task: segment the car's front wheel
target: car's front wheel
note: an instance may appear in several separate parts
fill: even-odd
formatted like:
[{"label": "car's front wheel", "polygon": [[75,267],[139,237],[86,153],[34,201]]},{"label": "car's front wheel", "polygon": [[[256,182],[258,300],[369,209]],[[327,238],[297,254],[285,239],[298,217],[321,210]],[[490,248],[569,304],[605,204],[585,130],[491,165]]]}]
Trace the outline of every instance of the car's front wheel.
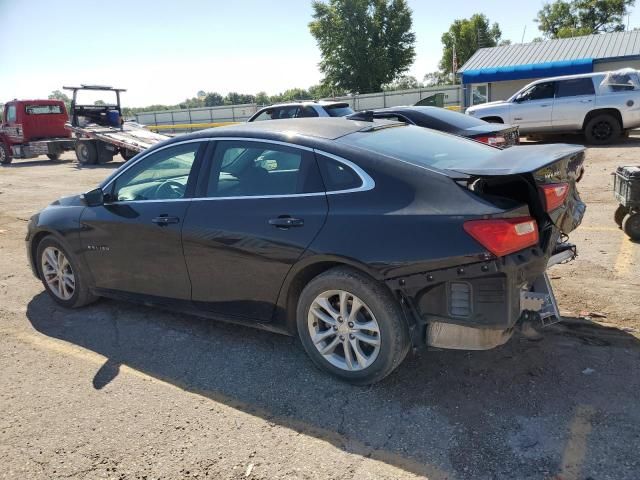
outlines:
[{"label": "car's front wheel", "polygon": [[317,366],[351,383],[363,385],[374,383],[384,378],[402,362],[409,349],[409,334],[398,303],[386,288],[368,276],[353,269],[340,267],[328,271],[313,279],[304,289],[299,299],[297,311],[297,325],[300,338],[306,351]]},{"label": "car's front wheel", "polygon": [[56,239],[50,236],[43,239],[39,244],[37,250],[37,258],[40,277],[45,288],[52,298],[61,305],[70,308],[77,308],[92,302],[98,298],[89,291],[85,276],[80,270],[76,261]]}]

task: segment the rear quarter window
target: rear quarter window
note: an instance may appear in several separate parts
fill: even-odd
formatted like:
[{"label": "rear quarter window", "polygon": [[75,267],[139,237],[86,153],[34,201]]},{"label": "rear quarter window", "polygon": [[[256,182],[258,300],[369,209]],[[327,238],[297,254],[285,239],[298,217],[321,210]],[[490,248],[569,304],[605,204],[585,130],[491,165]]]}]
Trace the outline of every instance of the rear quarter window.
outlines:
[{"label": "rear quarter window", "polygon": [[318,163],[324,184],[327,192],[347,190],[362,187],[362,180],[359,175],[348,166],[336,160],[330,158],[324,155],[318,155]]}]

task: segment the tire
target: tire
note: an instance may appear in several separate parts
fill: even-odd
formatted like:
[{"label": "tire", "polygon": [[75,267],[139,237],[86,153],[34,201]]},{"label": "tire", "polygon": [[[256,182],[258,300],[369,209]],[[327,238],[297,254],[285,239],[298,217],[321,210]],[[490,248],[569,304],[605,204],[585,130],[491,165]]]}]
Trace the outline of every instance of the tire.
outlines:
[{"label": "tire", "polygon": [[10,148],[5,144],[4,143],[0,143],[0,164],[5,165],[7,165],[11,163],[13,159],[12,157]]},{"label": "tire", "polygon": [[76,156],[79,163],[83,165],[95,165],[98,159],[98,154],[96,146],[96,142],[92,140],[77,140],[75,148]]},{"label": "tire", "polygon": [[[337,267],[316,277],[305,287],[300,296],[296,314],[298,333],[304,349],[318,367],[352,384],[365,385],[380,381],[394,370],[405,358],[410,346],[409,333],[399,304],[385,287],[368,276],[349,267]],[[363,304],[351,322],[349,315],[356,300]],[[343,311],[339,307],[341,298],[345,298]],[[311,335],[323,337],[314,342]],[[326,355],[319,352],[323,348],[328,349]],[[320,308],[320,303],[326,305],[329,309]],[[345,348],[349,350],[350,363]]]},{"label": "tire", "polygon": [[125,149],[120,149],[120,154],[122,158],[126,161],[127,161],[133,158],[137,153],[137,152],[132,151]]},{"label": "tire", "polygon": [[59,160],[61,155],[58,153],[56,154],[48,154],[46,155],[49,159],[53,161],[57,161]]},{"label": "tire", "polygon": [[[51,236],[47,236],[38,244],[36,261],[39,275],[47,293],[59,304],[68,308],[78,308],[93,302],[98,298],[90,292],[87,282],[87,275],[81,270],[77,261],[60,242]],[[60,283],[57,279],[60,271],[64,272],[68,281],[63,283],[63,290],[57,287]],[[56,270],[51,266],[55,263],[62,264],[61,270]],[[67,261],[65,263],[60,256],[55,254],[55,252],[61,253]]]},{"label": "tire", "polygon": [[96,149],[97,147],[98,156],[97,163],[103,164],[113,161],[114,153],[107,148],[107,144],[101,142],[97,142]]},{"label": "tire", "polygon": [[628,208],[622,205],[619,205],[615,211],[614,214],[614,220],[617,225],[621,228],[622,228],[622,224],[625,216],[626,216],[628,212]]},{"label": "tire", "polygon": [[640,212],[636,212],[626,216],[623,221],[622,226],[623,231],[634,241],[640,241]]},{"label": "tire", "polygon": [[620,138],[622,129],[618,119],[609,114],[601,114],[595,116],[588,121],[584,129],[584,133],[587,143],[595,145],[605,145],[613,143]]}]

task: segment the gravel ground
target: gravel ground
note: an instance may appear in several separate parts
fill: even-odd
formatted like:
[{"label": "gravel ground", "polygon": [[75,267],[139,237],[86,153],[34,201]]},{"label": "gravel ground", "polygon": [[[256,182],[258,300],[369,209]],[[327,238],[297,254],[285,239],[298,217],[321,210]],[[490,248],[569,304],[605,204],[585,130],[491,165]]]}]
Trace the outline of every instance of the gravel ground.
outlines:
[{"label": "gravel ground", "polygon": [[69,311],[54,305],[28,269],[23,242],[28,216],[61,195],[89,189],[120,164],[79,169],[68,154],[61,162],[19,161],[0,170],[0,465],[0,478],[23,479],[77,478],[150,479],[160,478],[271,479],[389,479],[425,477],[432,479],[638,479],[640,475],[640,410],[640,300],[640,245],[629,242],[614,224],[610,172],[619,164],[639,163],[640,139],[634,137],[615,147],[589,149],[586,175],[579,187],[589,208],[583,225],[572,236],[581,253],[574,263],[554,267],[551,276],[565,321],[547,329],[544,338],[536,343],[517,336],[500,348],[485,352],[425,351],[409,356],[399,370],[379,384],[369,388],[351,387],[315,370],[296,339],[105,299],[83,310]]}]

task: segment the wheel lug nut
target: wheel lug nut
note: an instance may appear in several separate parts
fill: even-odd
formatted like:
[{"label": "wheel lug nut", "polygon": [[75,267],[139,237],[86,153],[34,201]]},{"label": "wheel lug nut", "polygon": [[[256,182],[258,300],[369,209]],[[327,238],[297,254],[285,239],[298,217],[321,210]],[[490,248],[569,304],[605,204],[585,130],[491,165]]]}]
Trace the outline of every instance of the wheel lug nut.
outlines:
[{"label": "wheel lug nut", "polygon": [[334,331],[338,329],[338,327],[334,325],[333,328]]},{"label": "wheel lug nut", "polygon": [[355,335],[351,334],[350,333],[349,337],[351,340],[355,339]]},{"label": "wheel lug nut", "polygon": [[339,336],[341,337],[339,337],[341,341],[344,341],[345,339],[346,338],[342,335]]},{"label": "wheel lug nut", "polygon": [[344,317],[340,316],[337,318],[338,322],[342,323],[343,322],[343,318]]},{"label": "wheel lug nut", "polygon": [[354,327],[354,323],[353,322],[349,322],[348,325],[351,329],[352,328]]}]

